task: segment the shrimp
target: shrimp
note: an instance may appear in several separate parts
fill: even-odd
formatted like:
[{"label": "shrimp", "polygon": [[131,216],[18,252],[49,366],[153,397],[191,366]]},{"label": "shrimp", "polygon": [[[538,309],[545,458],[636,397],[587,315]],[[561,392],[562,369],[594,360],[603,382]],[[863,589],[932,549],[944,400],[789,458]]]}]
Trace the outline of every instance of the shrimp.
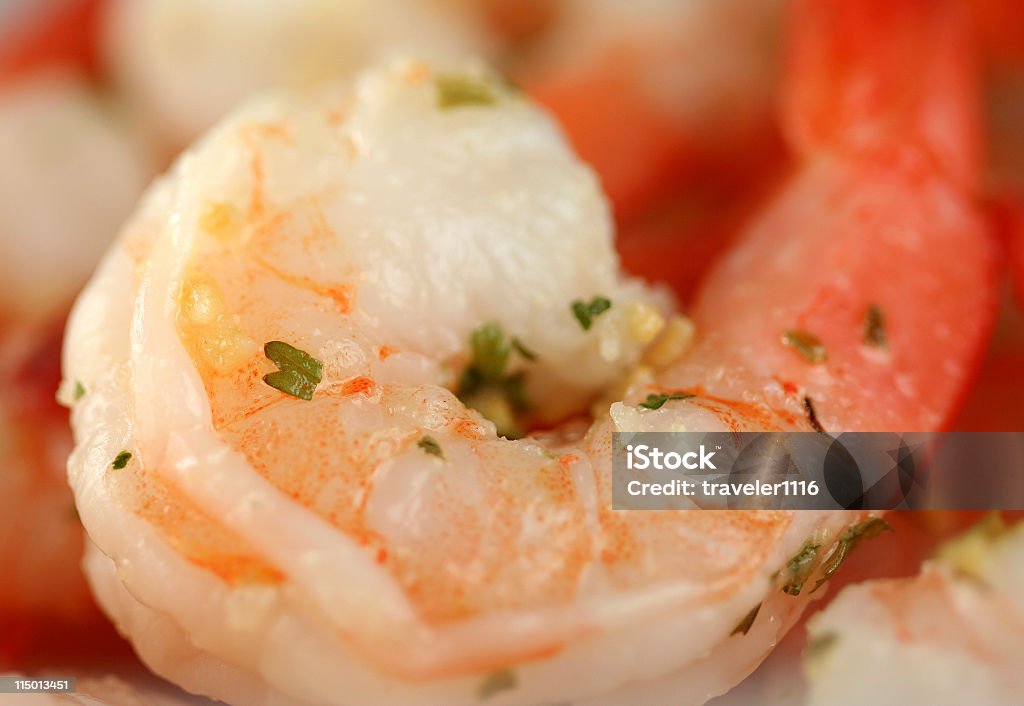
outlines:
[{"label": "shrimp", "polygon": [[784,114],[789,141],[803,160],[800,169],[703,283],[692,312],[697,329],[707,332],[680,366],[666,374],[663,384],[673,388],[701,385],[710,394],[738,400],[749,396],[751,374],[769,382],[764,392],[772,406],[814,416],[815,425],[828,430],[929,430],[949,427],[981,360],[997,309],[997,277],[992,232],[975,203],[980,171],[979,117],[968,37],[959,8],[945,1],[928,8],[912,0],[889,3],[804,0],[793,7]]},{"label": "shrimp", "polygon": [[[78,302],[69,325],[64,361],[65,389],[77,380],[89,391],[72,409],[76,441],[68,472],[91,540],[85,566],[97,598],[153,670],[190,690],[233,703],[444,704],[700,704],[752,671],[812,598],[792,583],[827,579],[836,548],[880,527],[880,520],[862,512],[630,512],[611,509],[612,431],[812,429],[811,394],[833,428],[938,424],[952,411],[985,328],[986,292],[960,291],[981,321],[946,339],[934,331],[962,305],[931,286],[956,263],[979,289],[989,285],[986,232],[968,204],[969,179],[948,176],[941,161],[891,162],[881,139],[863,153],[826,138],[806,142],[808,163],[716,272],[697,307],[696,332],[659,291],[618,272],[608,213],[593,174],[574,158],[550,119],[484,69],[406,61],[363,74],[355,85],[297,99],[278,94],[238,110],[192,150],[154,187]],[[842,328],[850,304],[841,296],[819,297],[820,279],[788,280],[789,259],[823,252],[836,239],[857,256],[831,259],[850,296],[881,296],[892,323],[886,351],[868,351]],[[902,256],[927,234],[926,271],[911,271],[902,299],[890,294],[861,260]],[[757,312],[782,328],[816,324],[831,358],[813,363],[780,341],[781,331],[750,325]],[[920,3],[903,9],[935,40],[946,26]],[[695,396],[643,409],[648,394],[680,390]],[[878,44],[870,33],[851,59],[868,66]],[[899,129],[900,154],[927,155],[931,142],[907,142]],[[888,5],[861,2],[847,6],[885,19]],[[853,177],[874,177],[896,192],[885,197]],[[499,431],[518,424],[537,432],[515,441]],[[894,40],[907,40],[905,25],[882,23]],[[895,225],[861,247],[885,216]],[[910,379],[895,392],[884,385],[900,375]],[[813,314],[791,322],[803,299]],[[938,366],[944,377],[916,387]],[[738,345],[734,317],[748,328]],[[845,28],[824,22],[833,39]],[[733,295],[720,282],[735,274]],[[797,80],[829,79],[804,71]],[[767,240],[781,254],[766,259]]]},{"label": "shrimp", "polygon": [[[65,377],[88,390],[72,409],[77,445],[68,469],[82,518],[99,550],[89,551],[85,565],[97,597],[151,668],[193,691],[236,703],[454,704],[491,696],[495,703],[613,703],[646,689],[651,703],[678,698],[681,683],[695,704],[726,688],[752,668],[808,600],[771,591],[777,571],[813,535],[827,545],[859,516],[813,513],[699,513],[631,519],[610,511],[610,416],[585,434],[571,420],[641,358],[670,309],[665,296],[617,272],[608,210],[591,173],[574,159],[551,121],[481,68],[442,70],[414,61],[364,75],[353,89],[329,91],[317,102],[274,97],[239,111],[201,143],[151,193],[75,308],[66,340]],[[463,403],[465,370],[491,366],[467,345],[494,322],[504,331],[507,362],[488,382],[499,399],[518,378],[539,425],[570,421],[545,436],[514,441],[498,436],[496,424]],[[672,402],[653,416],[719,427],[743,412],[709,402],[680,409]],[[763,601],[763,614],[745,636],[730,634]],[[621,406],[636,412],[646,390],[635,389]],[[586,302],[589,329],[570,304]]]},{"label": "shrimp", "polygon": [[779,53],[778,38],[782,3],[777,0],[727,0],[719,2],[659,0],[623,3],[616,0],[564,0],[554,24],[532,57],[513,69],[516,77],[538,101],[552,110],[564,124],[570,140],[583,159],[594,166],[622,224],[630,222],[660,200],[686,198],[686,189],[716,180],[738,192],[774,171],[784,156],[772,119]]},{"label": "shrimp", "polygon": [[109,111],[81,75],[67,70],[43,70],[0,85],[0,148],[5,156],[0,163],[0,259],[5,265],[0,282],[0,322],[35,321],[64,314],[71,298],[88,276],[151,176],[147,155],[132,134],[130,128]]},{"label": "shrimp", "polygon": [[65,72],[41,71],[0,87],[0,205],[0,379],[0,446],[4,461],[0,487],[0,652],[9,648],[16,624],[30,617],[74,621],[96,614],[78,564],[82,551],[82,532],[66,480],[66,457],[72,447],[66,412],[54,403],[54,390],[60,378],[60,340],[69,303],[141,192],[149,174],[146,158],[122,124],[103,110],[98,99],[79,76]]},{"label": "shrimp", "polygon": [[358,69],[402,50],[448,57],[485,49],[486,40],[479,29],[456,8],[417,0],[304,0],[293,2],[231,0],[112,0],[103,24],[102,45],[106,66],[128,101],[169,151],[175,153],[212,125],[252,91],[275,86],[303,86],[354,74]]},{"label": "shrimp", "polygon": [[1024,588],[1024,525],[1006,526],[995,515],[942,548],[937,559],[927,563],[919,575],[902,579],[876,580],[844,589],[826,609],[810,621],[806,668],[810,683],[809,705],[816,706],[878,702],[1006,705],[1019,703],[1024,683],[1022,672],[1024,648],[1024,602],[1020,599]]}]

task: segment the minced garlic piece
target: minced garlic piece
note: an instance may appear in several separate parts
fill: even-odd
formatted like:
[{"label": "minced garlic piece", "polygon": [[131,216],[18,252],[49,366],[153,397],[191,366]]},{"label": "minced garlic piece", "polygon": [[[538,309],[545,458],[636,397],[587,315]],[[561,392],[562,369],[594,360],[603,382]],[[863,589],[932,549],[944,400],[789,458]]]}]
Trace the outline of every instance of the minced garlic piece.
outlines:
[{"label": "minced garlic piece", "polygon": [[634,302],[627,308],[627,317],[628,333],[633,340],[642,345],[646,345],[652,342],[665,327],[665,319],[658,310],[649,304],[642,302]]},{"label": "minced garlic piece", "polygon": [[218,287],[212,280],[204,278],[190,281],[183,287],[181,301],[181,312],[191,322],[199,325],[214,323],[224,310],[224,304]]},{"label": "minced garlic piece", "polygon": [[679,358],[692,344],[695,333],[694,323],[689,318],[679,315],[673,315],[659,337],[645,355],[645,362],[657,368],[668,366]]},{"label": "minced garlic piece", "polygon": [[993,513],[974,525],[971,529],[941,546],[937,553],[939,561],[961,574],[983,581],[987,573],[987,566],[992,559],[994,546],[1000,538],[1010,532],[1000,515]]},{"label": "minced garlic piece", "polygon": [[198,277],[186,281],[179,300],[181,316],[179,322],[183,340],[193,357],[221,372],[226,372],[241,365],[258,351],[258,344],[242,332],[234,317],[226,313],[222,294],[213,279]]},{"label": "minced garlic piece", "polygon": [[242,215],[238,208],[228,202],[208,201],[203,206],[198,223],[200,229],[204,232],[223,242],[233,240],[240,231],[242,223]]}]

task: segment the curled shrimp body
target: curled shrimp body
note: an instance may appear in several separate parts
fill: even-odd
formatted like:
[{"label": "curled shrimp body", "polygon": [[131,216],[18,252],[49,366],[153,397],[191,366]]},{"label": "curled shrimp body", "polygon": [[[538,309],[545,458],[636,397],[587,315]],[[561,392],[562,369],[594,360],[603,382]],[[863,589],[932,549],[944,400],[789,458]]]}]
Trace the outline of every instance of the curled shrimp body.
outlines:
[{"label": "curled shrimp body", "polygon": [[[151,667],[194,691],[239,703],[441,704],[700,703],[751,671],[809,600],[779,591],[789,562],[811,541],[826,555],[861,513],[647,513],[610,510],[611,430],[937,428],[954,409],[991,317],[991,249],[969,199],[974,171],[970,103],[947,4],[807,3],[796,16],[790,108],[791,135],[806,164],[710,277],[695,307],[696,335],[689,350],[681,319],[663,328],[671,303],[617,271],[605,206],[591,174],[574,160],[549,120],[477,66],[444,71],[414,61],[367,74],[352,89],[255,103],[222,124],[157,185],[83,296],[70,325],[64,375],[91,390],[73,409],[77,443],[69,470],[83,520],[95,545],[86,562],[96,594]],[[885,81],[886,47],[906,43],[935,79],[909,92]],[[475,406],[505,426],[511,411],[547,432],[511,442]],[[696,394],[649,411],[637,404],[658,391]],[[491,385],[487,401],[467,393],[483,378]],[[594,397],[610,396],[588,423],[584,412]]]},{"label": "curled shrimp body", "polygon": [[[672,401],[659,410],[638,410],[653,380],[635,382],[611,411],[589,426],[578,422],[593,398],[613,387],[643,356],[671,311],[665,296],[617,271],[607,207],[591,172],[573,157],[553,123],[523,98],[474,64],[448,70],[406,61],[363,75],[353,88],[254,102],[220,125],[156,185],[76,306],[67,335],[64,376],[89,390],[72,409],[77,445],[68,469],[82,518],[95,545],[85,561],[96,596],[150,667],[192,691],[240,704],[502,704],[702,703],[751,671],[809,600],[777,592],[782,568],[811,537],[828,547],[859,513],[623,513],[610,510],[610,432],[636,415],[661,428],[757,428],[803,424],[758,407],[726,401]],[[526,419],[553,431],[516,441],[500,436],[494,423],[464,403],[467,369],[481,370],[481,330],[493,341],[497,323],[508,340],[498,398],[514,377],[530,406]],[[737,630],[760,604],[758,619]]]}]

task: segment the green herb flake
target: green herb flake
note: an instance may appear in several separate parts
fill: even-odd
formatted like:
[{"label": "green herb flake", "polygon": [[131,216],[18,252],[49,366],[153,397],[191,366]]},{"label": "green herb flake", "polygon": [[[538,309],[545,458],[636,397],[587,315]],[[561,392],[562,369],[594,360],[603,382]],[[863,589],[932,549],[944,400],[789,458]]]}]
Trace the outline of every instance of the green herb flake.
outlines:
[{"label": "green herb flake", "polygon": [[667,402],[673,400],[682,400],[695,397],[695,395],[690,393],[674,393],[668,394],[664,393],[656,394],[653,393],[648,395],[644,402],[639,403],[639,406],[647,409],[656,410],[661,408]]},{"label": "green herb flake", "polygon": [[523,393],[518,383],[522,377],[516,376],[500,382],[492,383],[485,383],[473,388],[460,388],[458,396],[466,406],[476,410],[495,425],[497,435],[510,439],[518,439],[524,435],[519,422],[518,413],[526,410],[526,405],[521,402]]},{"label": "green herb flake", "polygon": [[803,589],[805,583],[816,563],[820,549],[820,544],[808,540],[800,552],[788,561],[785,569],[787,580],[781,590],[788,595],[799,596]]},{"label": "green herb flake", "polygon": [[812,635],[807,642],[806,651],[806,656],[808,660],[815,660],[821,658],[835,645],[839,638],[838,634],[834,632],[827,632],[817,635]]},{"label": "green herb flake", "polygon": [[508,338],[498,322],[489,322],[474,330],[470,338],[472,361],[460,375],[457,392],[459,399],[494,423],[498,434],[510,438],[518,438],[523,435],[518,422],[518,415],[529,408],[526,390],[526,380],[524,372],[510,374],[506,372],[512,352],[516,352],[528,361],[536,359],[536,355],[515,338]]},{"label": "green herb flake", "polygon": [[746,635],[752,627],[763,604],[758,603],[739,623],[729,635],[734,635],[739,634]]},{"label": "green herb flake", "polygon": [[482,379],[488,381],[495,381],[500,379],[504,373],[512,348],[512,344],[507,338],[500,324],[496,322],[491,322],[481,326],[471,333],[472,366]]},{"label": "green herb flake", "polygon": [[783,333],[782,340],[785,345],[789,346],[802,355],[812,364],[819,364],[827,361],[827,352],[824,346],[818,338],[812,334],[808,332],[800,330],[788,330]]},{"label": "green herb flake", "polygon": [[123,469],[127,466],[133,455],[125,449],[119,453],[112,462],[111,467],[115,470],[119,470]]},{"label": "green herb flake", "polygon": [[864,541],[874,538],[886,531],[892,531],[892,527],[884,520],[880,518],[873,518],[848,528],[839,539],[834,550],[826,560],[822,572],[811,593],[816,591],[830,578],[834,575],[852,551]]},{"label": "green herb flake", "polygon": [[426,453],[444,459],[444,456],[440,445],[434,437],[426,435],[418,440],[417,445],[420,448]]},{"label": "green herb flake", "polygon": [[865,345],[876,348],[884,349],[888,349],[888,338],[884,313],[877,304],[871,304],[868,309],[865,317],[864,326],[864,336],[863,341]]},{"label": "green herb flake", "polygon": [[517,352],[526,360],[531,361],[535,361],[539,356],[531,349],[525,346],[518,338],[514,337],[511,340],[511,347]]},{"label": "green herb flake", "polygon": [[584,330],[589,330],[593,324],[595,318],[611,308],[612,304],[611,300],[602,296],[596,296],[588,303],[578,300],[573,301],[571,305],[571,309],[576,318]]},{"label": "green herb flake", "polygon": [[76,380],[73,393],[73,400],[76,402],[80,401],[86,394],[86,390],[84,386],[80,380]]},{"label": "green herb flake", "polygon": [[482,77],[463,74],[441,74],[435,78],[438,108],[447,109],[470,106],[489,106],[494,104],[497,99],[496,95],[489,81]]},{"label": "green herb flake", "polygon": [[303,400],[311,400],[315,390],[322,378],[322,363],[305,352],[281,341],[271,341],[264,345],[265,356],[277,365],[280,370],[263,376],[263,381],[268,385],[284,393]]},{"label": "green herb flake", "polygon": [[489,699],[502,692],[514,689],[518,684],[518,678],[515,672],[511,669],[505,668],[496,671],[487,676],[477,689],[478,700],[483,701]]}]

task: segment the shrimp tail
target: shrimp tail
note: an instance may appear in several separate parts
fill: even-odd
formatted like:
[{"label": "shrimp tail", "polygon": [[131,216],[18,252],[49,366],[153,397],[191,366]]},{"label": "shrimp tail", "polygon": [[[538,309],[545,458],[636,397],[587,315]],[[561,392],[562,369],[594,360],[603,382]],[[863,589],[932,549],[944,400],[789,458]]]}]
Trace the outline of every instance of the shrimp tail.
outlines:
[{"label": "shrimp tail", "polygon": [[963,4],[947,0],[797,0],[790,14],[786,81],[782,104],[784,130],[795,151],[803,157],[824,150],[838,151],[845,158],[891,158],[910,153],[925,156],[958,185],[968,188],[978,180],[982,156],[978,86],[969,23],[965,21]]}]

